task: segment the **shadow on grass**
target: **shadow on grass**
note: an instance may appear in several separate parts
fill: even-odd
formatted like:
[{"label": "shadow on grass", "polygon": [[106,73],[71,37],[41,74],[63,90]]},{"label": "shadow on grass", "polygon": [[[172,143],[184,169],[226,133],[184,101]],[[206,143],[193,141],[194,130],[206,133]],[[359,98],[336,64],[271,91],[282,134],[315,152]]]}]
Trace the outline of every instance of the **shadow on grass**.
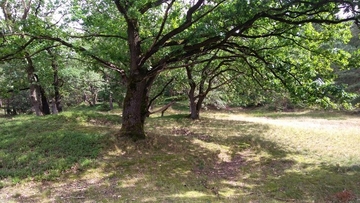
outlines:
[{"label": "shadow on grass", "polygon": [[[255,163],[251,160],[253,155],[262,148],[278,161],[286,156],[286,152],[280,149],[273,143],[257,138],[250,134],[266,133],[267,127],[263,125],[255,125],[251,123],[222,121],[207,119],[194,122],[188,119],[180,119],[176,116],[174,117],[149,119],[148,127],[149,131],[148,139],[134,143],[126,138],[117,139],[113,136],[114,146],[100,159],[101,171],[107,176],[91,184],[86,181],[77,181],[77,187],[84,188],[80,191],[64,190],[54,199],[60,200],[70,197],[72,202],[80,202],[85,200],[96,201],[104,201],[125,202],[129,201],[142,202],[222,202],[228,200],[237,201],[241,198],[247,198],[246,194],[251,194],[251,187],[241,185],[244,177],[248,175],[244,173],[244,169]],[[206,129],[211,126],[224,131],[228,124],[238,127],[244,136],[232,136],[208,135]],[[165,128],[169,122],[176,123],[176,128]],[[74,183],[71,182],[63,188],[72,188]],[[232,191],[232,195],[226,195],[226,190]],[[274,160],[272,164],[277,165]],[[163,126],[161,129],[156,126]],[[271,162],[264,159],[264,162]]]},{"label": "shadow on grass", "polygon": [[[54,179],[72,170],[78,171],[86,169],[95,161],[104,145],[104,136],[107,132],[106,125],[120,122],[119,116],[111,115],[106,116],[98,113],[68,112],[63,114],[51,115],[45,117],[25,116],[14,117],[13,119],[3,123],[0,132],[0,179],[8,178],[15,183],[27,178],[44,180],[45,179]],[[102,126],[93,126],[93,124],[102,124]]]},{"label": "shadow on grass", "polygon": [[[97,161],[96,168],[98,172],[90,177],[88,171],[84,170],[78,174],[76,181],[65,181],[60,185],[49,187],[53,182],[43,182],[38,185],[39,194],[15,197],[23,202],[40,201],[45,198],[55,202],[83,202],[87,201],[104,202],[312,202],[341,202],[337,194],[344,189],[350,190],[355,195],[360,193],[360,171],[359,166],[344,167],[331,165],[300,164],[290,157],[297,155],[284,149],[276,143],[265,139],[269,129],[266,125],[235,121],[216,120],[207,118],[196,121],[185,119],[180,115],[157,118],[149,118],[147,124],[148,138],[135,143],[125,138],[117,138],[115,134],[107,134],[108,141]],[[91,123],[92,120],[104,119],[98,115],[89,115],[84,120]],[[85,144],[92,147],[105,142],[100,138],[96,139],[92,137],[93,145]],[[94,122],[99,127],[107,124],[102,122]],[[75,151],[70,151],[70,156],[77,156]],[[56,157],[47,162],[59,161]],[[80,151],[86,155],[86,149]],[[51,140],[56,143],[60,140]]]}]

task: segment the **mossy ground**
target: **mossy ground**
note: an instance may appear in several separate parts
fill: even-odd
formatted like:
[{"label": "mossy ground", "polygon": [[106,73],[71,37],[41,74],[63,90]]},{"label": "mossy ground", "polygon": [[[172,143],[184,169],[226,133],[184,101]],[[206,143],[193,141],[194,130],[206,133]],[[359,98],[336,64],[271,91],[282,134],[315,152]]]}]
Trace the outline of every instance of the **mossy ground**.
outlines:
[{"label": "mossy ground", "polygon": [[43,117],[28,116],[4,117],[0,118],[0,202],[354,202],[359,201],[360,191],[360,118],[339,113],[323,112],[272,113],[253,114],[247,111],[227,112],[211,111],[203,112],[201,120],[193,121],[186,118],[186,112],[175,107],[161,116],[156,113],[146,120],[147,139],[135,142],[123,137],[119,137],[121,111],[102,112],[89,108],[73,109],[58,115]]}]

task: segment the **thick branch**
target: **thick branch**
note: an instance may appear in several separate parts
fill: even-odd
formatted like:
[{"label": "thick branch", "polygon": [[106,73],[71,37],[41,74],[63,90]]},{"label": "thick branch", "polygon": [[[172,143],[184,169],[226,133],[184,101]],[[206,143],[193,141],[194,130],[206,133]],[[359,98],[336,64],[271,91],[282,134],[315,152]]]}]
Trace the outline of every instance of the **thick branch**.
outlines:
[{"label": "thick branch", "polygon": [[[124,17],[128,24],[132,22],[131,21],[128,15],[127,14],[127,8],[123,5],[122,4],[120,1],[121,0],[114,0],[116,6],[118,10]],[[125,2],[129,3],[128,1]]]},{"label": "thick branch", "polygon": [[25,0],[22,0],[23,5],[24,9],[24,11],[22,16],[22,20],[28,19],[27,18],[28,14],[30,10],[31,0],[29,0],[29,1],[27,4]]},{"label": "thick branch", "polygon": [[171,102],[157,110],[150,112],[149,113],[149,114],[153,114],[159,112],[163,113],[160,115],[163,116],[164,112],[172,105],[177,102],[175,101],[171,101]]},{"label": "thick branch", "polygon": [[6,60],[10,57],[14,56],[22,51],[26,49],[26,47],[30,45],[35,39],[35,37],[30,38],[24,45],[23,45],[18,48],[17,51],[13,52],[15,53],[8,54],[4,56],[1,56],[0,60],[2,61]]},{"label": "thick branch", "polygon": [[[229,79],[225,79],[224,82],[221,83],[217,85],[210,88],[209,89],[207,92],[220,88],[220,87],[230,83],[235,80],[239,78],[237,77],[244,74],[244,72],[240,72],[236,71],[236,73],[238,73]],[[231,71],[235,71],[234,69],[229,69],[223,72]]]},{"label": "thick branch", "polygon": [[81,36],[73,35],[69,35],[69,37],[74,38],[84,39],[89,38],[95,37],[110,38],[116,38],[120,39],[127,40],[127,38],[123,36],[115,35],[98,34],[97,34],[91,34],[87,35],[83,35]]},{"label": "thick branch", "polygon": [[197,19],[193,20],[193,15],[200,7],[204,2],[204,0],[198,0],[195,5],[194,5],[187,11],[186,18],[185,22],[165,35],[159,40],[155,43],[153,47],[146,53],[142,59],[141,64],[143,63],[155,53],[164,45],[165,45],[167,41],[176,35],[182,32],[188,28],[193,24],[198,21],[219,6],[222,2],[218,4],[211,9],[210,9],[199,17]]},{"label": "thick branch", "polygon": [[89,56],[93,59],[97,61],[104,66],[108,68],[116,71],[120,74],[122,78],[125,82],[126,84],[127,78],[126,74],[124,70],[118,67],[114,64],[104,60],[104,59],[101,58],[90,53],[88,50],[81,46],[76,46],[68,42],[67,42],[60,38],[48,36],[35,36],[34,38],[40,39],[44,39],[49,40],[56,41],[67,47],[71,48],[85,54]]},{"label": "thick branch", "polygon": [[158,33],[154,40],[152,45],[151,46],[149,50],[152,50],[156,43],[159,39],[162,34],[164,28],[168,17],[169,12],[172,6],[175,1],[176,0],[172,0],[165,11],[164,17],[162,22]]}]

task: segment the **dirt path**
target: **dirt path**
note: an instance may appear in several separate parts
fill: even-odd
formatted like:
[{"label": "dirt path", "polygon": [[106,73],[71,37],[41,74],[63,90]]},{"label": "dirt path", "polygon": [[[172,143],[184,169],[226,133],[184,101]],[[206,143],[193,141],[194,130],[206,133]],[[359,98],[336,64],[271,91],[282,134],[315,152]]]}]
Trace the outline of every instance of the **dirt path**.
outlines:
[{"label": "dirt path", "polygon": [[265,124],[290,127],[297,128],[325,129],[333,129],[337,130],[344,129],[350,129],[348,128],[355,129],[359,130],[359,136],[360,134],[360,118],[355,118],[357,117],[351,118],[341,119],[341,118],[329,120],[330,119],[315,118],[305,117],[307,116],[301,117],[285,117],[279,118],[259,117],[255,117],[242,114],[229,114],[224,117],[216,117],[217,119],[232,120]]}]

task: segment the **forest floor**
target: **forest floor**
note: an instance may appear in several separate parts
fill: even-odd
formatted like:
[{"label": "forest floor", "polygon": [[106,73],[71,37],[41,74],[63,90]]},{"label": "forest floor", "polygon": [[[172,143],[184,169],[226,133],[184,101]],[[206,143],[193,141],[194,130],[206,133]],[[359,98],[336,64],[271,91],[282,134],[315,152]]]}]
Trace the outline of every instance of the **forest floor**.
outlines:
[{"label": "forest floor", "polygon": [[121,120],[119,111],[102,112],[89,108],[78,108],[56,115],[41,117],[27,115],[0,118],[0,202],[253,202],[360,202],[360,115],[351,115],[339,112],[315,112],[311,111],[287,113],[273,112],[261,112],[242,110],[226,111],[203,111],[201,120],[193,121],[186,118],[186,112],[175,108],[166,112],[164,118],[156,113],[146,120],[147,139],[136,143],[124,138],[118,138]]}]

